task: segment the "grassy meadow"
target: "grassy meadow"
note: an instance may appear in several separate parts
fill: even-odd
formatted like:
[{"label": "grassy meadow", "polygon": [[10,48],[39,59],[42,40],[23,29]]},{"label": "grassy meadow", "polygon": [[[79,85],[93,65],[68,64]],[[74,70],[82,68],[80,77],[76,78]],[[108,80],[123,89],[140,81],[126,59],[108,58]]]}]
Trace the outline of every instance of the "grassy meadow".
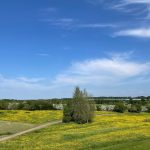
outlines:
[{"label": "grassy meadow", "polygon": [[17,122],[28,123],[35,124],[39,124],[52,121],[59,120],[62,118],[62,111],[50,110],[46,111],[48,110],[36,111],[32,111],[16,110],[0,110],[0,120],[7,121]]},{"label": "grassy meadow", "polygon": [[[0,150],[29,150],[33,149],[38,150],[98,150],[131,150],[129,149],[136,150],[148,150],[150,146],[150,115],[147,113],[142,113],[138,114],[134,113],[125,113],[123,114],[111,112],[97,112],[93,123],[89,124],[77,124],[73,123],[65,124],[63,123],[55,125],[50,126],[47,128],[36,131],[13,139],[0,143]],[[21,122],[33,124],[46,122],[54,119],[55,120],[60,119],[62,115],[62,111],[35,111],[28,113],[21,111],[16,111],[16,114],[13,115],[15,117],[11,117],[11,112],[1,115],[0,120],[8,120],[14,122]],[[20,116],[23,116],[22,120]],[[49,119],[49,115],[51,116]]]},{"label": "grassy meadow", "polygon": [[0,137],[3,136],[11,135],[12,134],[25,130],[29,129],[35,126],[32,124],[24,123],[16,122],[4,121],[0,121]]},{"label": "grassy meadow", "polygon": [[32,111],[14,110],[0,110],[0,137],[10,135],[18,132],[23,131],[44,123],[52,121],[59,120],[62,118],[62,111]]}]

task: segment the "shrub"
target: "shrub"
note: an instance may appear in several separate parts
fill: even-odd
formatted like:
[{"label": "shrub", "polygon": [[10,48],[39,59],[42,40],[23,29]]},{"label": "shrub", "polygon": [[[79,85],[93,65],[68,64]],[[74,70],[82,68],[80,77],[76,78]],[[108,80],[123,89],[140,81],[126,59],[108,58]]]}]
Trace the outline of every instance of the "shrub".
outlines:
[{"label": "shrub", "polygon": [[68,123],[68,122],[72,121],[73,111],[73,110],[71,102],[68,102],[66,106],[64,107],[63,116],[63,121],[64,123]]},{"label": "shrub", "polygon": [[97,111],[101,111],[102,110],[100,105],[97,105],[96,107]]},{"label": "shrub", "polygon": [[117,103],[114,108],[114,111],[117,112],[124,113],[126,110],[126,106],[122,103]]},{"label": "shrub", "polygon": [[95,106],[92,100],[88,100],[88,95],[86,91],[84,91],[86,90],[82,91],[78,88],[80,87],[76,87],[73,97],[73,99],[68,102],[64,109],[63,116],[63,122],[68,122],[73,121],[77,123],[82,124],[90,122],[92,122],[92,118],[93,120]]},{"label": "shrub", "polygon": [[148,105],[147,108],[147,112],[149,112],[150,114],[150,105]]},{"label": "shrub", "polygon": [[136,113],[140,113],[142,109],[141,105],[139,104],[132,104],[130,108],[127,110],[130,112]]}]

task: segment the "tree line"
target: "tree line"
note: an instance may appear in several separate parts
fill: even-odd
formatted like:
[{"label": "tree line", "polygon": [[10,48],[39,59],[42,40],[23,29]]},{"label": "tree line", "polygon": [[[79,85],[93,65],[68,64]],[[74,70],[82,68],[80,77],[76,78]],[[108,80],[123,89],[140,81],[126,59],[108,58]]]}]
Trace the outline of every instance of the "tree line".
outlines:
[{"label": "tree line", "polygon": [[[20,100],[8,99],[4,99],[0,100],[0,110],[49,110],[47,109],[51,110],[58,109],[60,108],[55,106],[57,106],[64,106],[69,103],[69,102],[73,100],[73,98],[63,98],[59,99],[55,98],[56,99],[48,99],[30,100]],[[115,105],[118,103],[122,103],[122,102],[126,104],[127,105],[131,104],[134,105],[138,104],[136,105],[146,106],[150,104],[150,99],[149,95],[148,97],[141,96],[141,97],[106,97],[94,97],[88,96],[87,99],[92,100],[93,100],[96,105],[104,104],[107,105]],[[60,107],[61,110],[62,107]]]}]

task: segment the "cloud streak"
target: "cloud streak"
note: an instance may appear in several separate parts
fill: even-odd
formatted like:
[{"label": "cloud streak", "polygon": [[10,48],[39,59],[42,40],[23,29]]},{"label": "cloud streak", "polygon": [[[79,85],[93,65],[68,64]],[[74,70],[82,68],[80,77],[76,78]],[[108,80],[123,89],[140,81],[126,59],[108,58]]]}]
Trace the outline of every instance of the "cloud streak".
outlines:
[{"label": "cloud streak", "polygon": [[76,19],[70,18],[60,18],[56,19],[47,19],[41,20],[47,22],[48,24],[52,26],[59,27],[67,29],[81,29],[92,28],[90,29],[94,28],[92,29],[96,28],[94,29],[105,28],[114,28],[118,27],[118,25],[110,23],[83,23],[80,21]]},{"label": "cloud streak", "polygon": [[82,28],[115,28],[118,26],[114,24],[106,24],[98,23],[94,23],[92,24],[81,24],[77,25],[77,27]]},{"label": "cloud streak", "polygon": [[88,3],[96,6],[101,5],[103,4],[105,7],[106,8],[117,10],[124,12],[140,15],[145,15],[144,18],[145,19],[149,19],[150,17],[150,1],[148,0],[113,0],[115,1],[110,0],[104,1],[106,0],[84,0]]},{"label": "cloud streak", "polygon": [[128,29],[119,31],[115,33],[114,32],[114,36],[128,36],[135,37],[146,38],[150,38],[150,28],[138,28],[136,29]]}]

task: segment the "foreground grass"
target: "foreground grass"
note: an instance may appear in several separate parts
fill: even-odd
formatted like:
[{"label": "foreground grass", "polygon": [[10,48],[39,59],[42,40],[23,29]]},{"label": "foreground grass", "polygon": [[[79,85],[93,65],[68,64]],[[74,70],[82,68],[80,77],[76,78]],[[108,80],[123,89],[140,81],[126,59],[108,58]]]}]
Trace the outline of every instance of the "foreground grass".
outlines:
[{"label": "foreground grass", "polygon": [[133,150],[149,150],[150,144],[150,115],[145,113],[139,114],[128,114],[130,113],[122,114],[112,113],[112,116],[108,115],[99,115],[105,113],[98,112],[98,116],[95,117],[95,121],[91,124],[78,125],[73,123],[67,124],[62,124],[54,125],[48,128],[43,129],[17,138],[12,140],[0,143],[0,149],[3,150],[21,150],[19,149],[28,150],[32,149],[35,150],[91,150],[128,150],[132,149]]},{"label": "foreground grass", "polygon": [[60,120],[62,117],[62,111],[49,111],[51,110],[45,111],[32,111],[14,110],[0,110],[0,138],[3,138],[1,137],[6,136],[23,131],[31,128],[40,124],[57,120]]},{"label": "foreground grass", "polygon": [[7,121],[17,122],[28,123],[35,124],[39,124],[52,121],[59,120],[62,118],[62,111],[49,110],[47,111],[32,111],[16,110],[0,110],[0,120]]},{"label": "foreground grass", "polygon": [[32,124],[23,123],[17,122],[2,121],[0,121],[0,122],[0,137],[13,134],[21,131],[26,130],[33,127],[35,126]]}]

